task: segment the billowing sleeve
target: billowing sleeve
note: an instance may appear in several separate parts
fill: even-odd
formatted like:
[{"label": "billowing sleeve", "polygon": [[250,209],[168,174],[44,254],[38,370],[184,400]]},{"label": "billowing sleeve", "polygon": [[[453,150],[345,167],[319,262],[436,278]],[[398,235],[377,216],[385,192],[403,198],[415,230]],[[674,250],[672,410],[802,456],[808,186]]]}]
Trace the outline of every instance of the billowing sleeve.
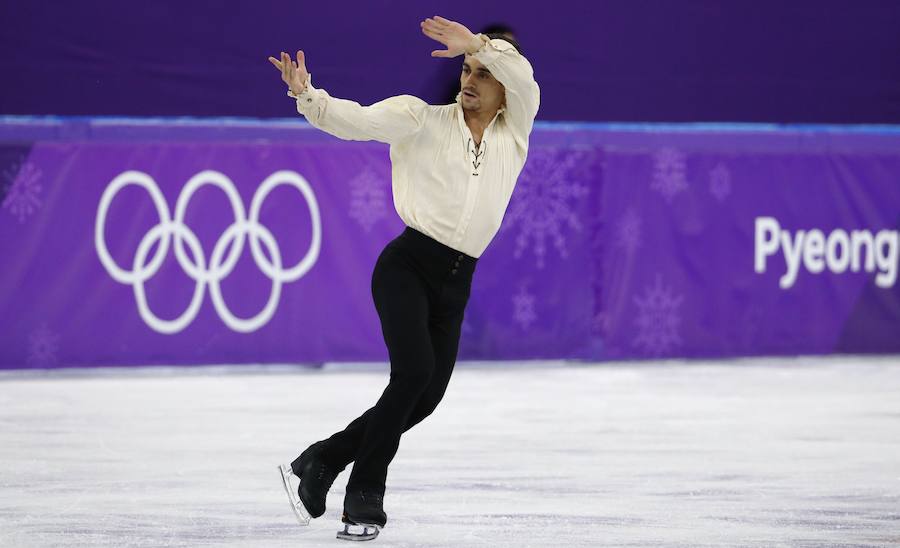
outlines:
[{"label": "billowing sleeve", "polygon": [[288,95],[296,99],[297,111],[305,117],[311,125],[326,132],[342,139],[363,141],[374,140],[390,144],[400,141],[413,135],[421,129],[426,113],[427,103],[416,97],[409,95],[393,96],[365,107],[354,101],[332,97],[324,90],[313,88],[309,74],[305,89],[297,96],[289,90]]},{"label": "billowing sleeve", "polygon": [[517,51],[513,45],[502,39],[490,39],[482,34],[476,35],[483,43],[472,55],[489,70],[494,77],[505,87],[507,120],[514,130],[517,138],[522,146],[527,148],[528,138],[539,107],[540,97],[539,87],[533,76],[533,69],[529,61]]}]

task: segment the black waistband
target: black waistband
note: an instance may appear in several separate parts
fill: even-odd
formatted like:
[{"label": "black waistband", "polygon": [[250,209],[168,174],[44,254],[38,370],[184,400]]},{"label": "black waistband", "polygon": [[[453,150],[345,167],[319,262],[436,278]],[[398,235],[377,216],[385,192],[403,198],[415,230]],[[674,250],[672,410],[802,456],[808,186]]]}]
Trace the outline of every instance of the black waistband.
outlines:
[{"label": "black waistband", "polygon": [[408,226],[406,226],[401,236],[416,242],[424,247],[442,254],[451,259],[458,260],[463,263],[470,263],[474,265],[478,259],[446,245],[425,234],[420,231]]}]

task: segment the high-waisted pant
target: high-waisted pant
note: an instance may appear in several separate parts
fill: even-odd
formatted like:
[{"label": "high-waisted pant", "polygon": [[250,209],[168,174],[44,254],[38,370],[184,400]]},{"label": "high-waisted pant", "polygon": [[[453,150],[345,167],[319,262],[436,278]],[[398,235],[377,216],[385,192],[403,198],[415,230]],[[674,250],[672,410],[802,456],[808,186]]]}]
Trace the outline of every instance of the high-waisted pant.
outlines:
[{"label": "high-waisted pant", "polygon": [[386,246],[376,261],[371,282],[371,290],[390,358],[390,377],[388,385],[375,405],[354,420],[342,431],[336,433],[326,440],[323,456],[339,469],[355,462],[346,489],[370,489],[384,494],[388,466],[397,451],[401,435],[433,412],[445,393],[456,359],[462,323],[477,259],[443,244],[409,226]]}]

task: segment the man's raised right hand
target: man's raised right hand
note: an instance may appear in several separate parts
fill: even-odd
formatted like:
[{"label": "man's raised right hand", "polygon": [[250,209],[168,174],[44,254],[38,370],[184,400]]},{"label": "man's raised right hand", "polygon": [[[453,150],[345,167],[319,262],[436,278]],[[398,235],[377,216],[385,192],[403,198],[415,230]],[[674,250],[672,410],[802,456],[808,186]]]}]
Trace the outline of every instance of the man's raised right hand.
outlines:
[{"label": "man's raised right hand", "polygon": [[291,91],[295,94],[301,93],[305,88],[308,75],[308,72],[305,66],[305,56],[302,50],[298,50],[297,55],[297,61],[296,65],[287,53],[281,51],[281,61],[280,61],[271,56],[267,59],[282,72],[282,80],[287,83]]}]

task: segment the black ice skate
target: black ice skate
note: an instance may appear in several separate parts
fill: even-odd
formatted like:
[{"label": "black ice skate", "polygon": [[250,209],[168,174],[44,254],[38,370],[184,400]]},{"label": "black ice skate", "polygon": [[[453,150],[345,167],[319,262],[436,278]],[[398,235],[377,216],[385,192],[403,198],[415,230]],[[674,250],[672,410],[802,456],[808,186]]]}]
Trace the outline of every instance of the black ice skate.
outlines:
[{"label": "black ice skate", "polygon": [[325,511],[325,502],[327,493],[335,479],[344,468],[337,469],[324,462],[321,457],[321,446],[323,442],[319,441],[308,448],[289,466],[284,465],[280,466],[283,484],[290,500],[292,509],[301,525],[308,525],[311,518],[320,517]]},{"label": "black ice skate", "polygon": [[[344,540],[362,541],[375,539],[386,523],[386,515],[383,509],[383,496],[379,493],[366,490],[355,490],[346,492],[342,520],[345,530],[337,532],[337,538]],[[360,532],[358,528],[363,528]]]}]

